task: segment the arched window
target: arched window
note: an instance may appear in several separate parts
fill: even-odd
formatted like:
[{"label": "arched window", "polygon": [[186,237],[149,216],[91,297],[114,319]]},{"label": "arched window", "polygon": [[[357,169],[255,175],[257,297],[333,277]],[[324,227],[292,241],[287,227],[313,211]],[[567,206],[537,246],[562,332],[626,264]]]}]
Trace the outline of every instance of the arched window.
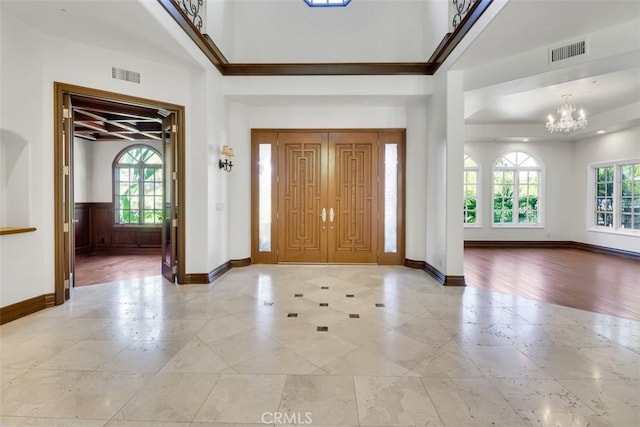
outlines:
[{"label": "arched window", "polygon": [[479,189],[479,167],[477,162],[473,158],[466,154],[464,156],[464,179],[463,183],[464,187],[464,203],[463,208],[465,225],[480,225],[480,206]]},{"label": "arched window", "polygon": [[163,209],[163,165],[161,156],[154,148],[144,145],[137,145],[128,147],[119,153],[114,162],[113,170],[114,182],[114,195],[115,223],[120,224],[161,224]]},{"label": "arched window", "polygon": [[538,225],[542,224],[540,195],[542,168],[538,161],[526,153],[518,151],[506,154],[495,163],[493,174],[493,224],[526,225]]}]

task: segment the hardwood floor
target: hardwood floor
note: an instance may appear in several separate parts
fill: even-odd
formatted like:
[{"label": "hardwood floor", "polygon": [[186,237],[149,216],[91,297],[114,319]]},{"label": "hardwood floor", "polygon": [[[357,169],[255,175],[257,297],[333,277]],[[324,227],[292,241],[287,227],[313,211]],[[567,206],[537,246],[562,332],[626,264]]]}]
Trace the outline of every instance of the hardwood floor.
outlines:
[{"label": "hardwood floor", "polygon": [[464,267],[467,286],[487,289],[503,293],[590,311],[632,319],[640,319],[640,261],[611,255],[600,254],[577,249],[521,248],[466,248],[464,252]]},{"label": "hardwood floor", "polygon": [[[465,248],[465,278],[468,286],[485,289],[565,306],[632,319],[640,319],[640,261],[611,255],[599,254],[578,249],[516,248]],[[160,254],[149,255],[76,255],[76,286],[161,275]]]},{"label": "hardwood floor", "polygon": [[83,286],[87,285],[111,282],[115,281],[161,275],[161,254],[137,254],[135,255],[76,255],[75,262],[75,286]]}]

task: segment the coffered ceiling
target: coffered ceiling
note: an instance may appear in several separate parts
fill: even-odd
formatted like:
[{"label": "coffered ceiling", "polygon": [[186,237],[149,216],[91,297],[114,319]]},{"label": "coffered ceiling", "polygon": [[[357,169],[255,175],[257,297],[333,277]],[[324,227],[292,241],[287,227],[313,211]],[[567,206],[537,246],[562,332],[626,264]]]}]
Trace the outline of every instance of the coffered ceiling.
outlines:
[{"label": "coffered ceiling", "polygon": [[156,140],[160,140],[162,135],[162,117],[168,115],[163,111],[151,108],[129,105],[89,98],[74,96],[72,98],[74,117],[74,136],[80,138],[92,141],[100,141],[104,140],[115,141],[123,140],[133,142],[140,142]]}]

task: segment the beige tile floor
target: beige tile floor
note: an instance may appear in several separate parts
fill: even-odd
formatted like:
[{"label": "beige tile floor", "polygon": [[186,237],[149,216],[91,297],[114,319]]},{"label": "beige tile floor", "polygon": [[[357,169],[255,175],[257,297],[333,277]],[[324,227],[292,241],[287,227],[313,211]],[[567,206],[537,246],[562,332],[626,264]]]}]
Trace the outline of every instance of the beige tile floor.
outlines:
[{"label": "beige tile floor", "polygon": [[427,425],[468,426],[640,426],[640,322],[586,312],[472,288],[444,288],[421,271],[398,267],[364,266],[253,266],[231,270],[211,286],[173,286],[158,277],[77,288],[70,302],[0,326],[0,426],[132,426],[145,427],[310,424],[316,426],[400,426]]}]

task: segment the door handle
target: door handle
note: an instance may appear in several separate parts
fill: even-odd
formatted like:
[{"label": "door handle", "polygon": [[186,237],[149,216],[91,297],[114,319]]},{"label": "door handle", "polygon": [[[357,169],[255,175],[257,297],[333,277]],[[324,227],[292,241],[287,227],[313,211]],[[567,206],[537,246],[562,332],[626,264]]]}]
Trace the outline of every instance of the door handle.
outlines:
[{"label": "door handle", "polygon": [[335,215],[334,216],[334,212],[333,208],[330,208],[329,215],[330,222],[332,222],[333,223]]},{"label": "door handle", "polygon": [[327,213],[325,208],[322,208],[322,212],[320,216],[321,216],[323,222],[326,222],[326,219]]}]

